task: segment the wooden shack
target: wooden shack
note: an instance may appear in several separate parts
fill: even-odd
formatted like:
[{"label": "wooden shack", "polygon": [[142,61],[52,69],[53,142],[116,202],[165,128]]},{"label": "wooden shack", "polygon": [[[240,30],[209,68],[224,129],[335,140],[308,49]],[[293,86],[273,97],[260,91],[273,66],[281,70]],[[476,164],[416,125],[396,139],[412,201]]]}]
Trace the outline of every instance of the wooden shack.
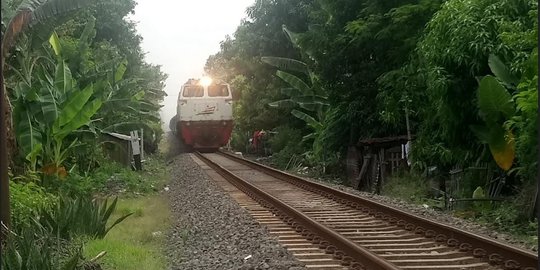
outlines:
[{"label": "wooden shack", "polygon": [[357,189],[376,193],[380,193],[381,187],[384,183],[386,178],[402,169],[408,169],[405,153],[405,146],[408,141],[407,136],[397,136],[393,137],[371,138],[360,139],[356,145],[349,148],[347,157],[348,177],[352,187]]},{"label": "wooden shack", "polygon": [[106,154],[110,159],[115,161],[127,167],[136,167],[136,169],[140,169],[140,164],[143,157],[143,147],[142,133],[140,139],[139,136],[138,131],[131,131],[129,135],[122,134],[118,133],[108,132],[103,132],[102,142],[103,148]]}]

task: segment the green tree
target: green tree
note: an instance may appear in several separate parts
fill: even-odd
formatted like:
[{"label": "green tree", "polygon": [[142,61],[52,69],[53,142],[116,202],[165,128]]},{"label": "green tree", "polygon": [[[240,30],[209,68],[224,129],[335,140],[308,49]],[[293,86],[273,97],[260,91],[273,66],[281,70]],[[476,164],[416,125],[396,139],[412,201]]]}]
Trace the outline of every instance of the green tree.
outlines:
[{"label": "green tree", "polygon": [[[381,136],[403,134],[405,130],[403,104],[391,104],[402,108],[392,110],[394,122],[381,121],[381,105],[376,101],[378,96],[385,92],[380,79],[395,73],[411,56],[427,22],[431,19],[433,13],[439,9],[441,1],[425,1],[387,2],[369,1],[319,1],[310,8],[310,30],[298,35],[299,46],[305,55],[303,59],[309,59],[312,69],[319,77],[324,88],[328,90],[328,96],[334,115],[325,132],[326,141],[335,151],[344,150],[348,143],[354,144],[359,137]],[[388,89],[386,93],[394,91]]]},{"label": "green tree", "polygon": [[233,138],[247,137],[243,134],[251,134],[256,130],[264,129],[269,130],[281,125],[289,125],[299,128],[303,128],[302,121],[290,115],[290,109],[278,109],[278,113],[268,109],[268,103],[284,97],[279,90],[287,85],[278,78],[273,76],[274,70],[260,60],[262,56],[273,56],[289,58],[299,58],[298,53],[282,32],[282,25],[286,25],[296,31],[303,31],[307,29],[307,8],[312,1],[299,0],[289,1],[268,1],[258,0],[247,10],[248,18],[244,19],[238,27],[233,37],[227,37],[221,44],[221,50],[216,54],[209,57],[206,64],[205,71],[214,78],[220,79],[231,83],[236,100],[234,113],[235,121],[234,133]]},{"label": "green tree", "polygon": [[424,90],[422,95],[412,101],[419,109],[418,116],[421,120],[418,129],[418,138],[413,153],[418,160],[448,168],[456,163],[463,164],[474,162],[481,154],[483,147],[468,127],[479,124],[481,120],[475,105],[477,82],[476,76],[489,75],[488,57],[491,53],[499,56],[503,62],[508,63],[512,71],[519,74],[522,70],[528,54],[536,45],[526,39],[517,43],[514,36],[518,33],[529,35],[534,34],[536,16],[534,16],[537,5],[534,1],[489,1],[479,0],[471,1],[453,0],[445,3],[441,9],[428,24],[425,35],[419,43],[417,48],[418,58],[410,63],[420,71],[405,82],[414,87],[409,88],[409,92],[419,88]]}]

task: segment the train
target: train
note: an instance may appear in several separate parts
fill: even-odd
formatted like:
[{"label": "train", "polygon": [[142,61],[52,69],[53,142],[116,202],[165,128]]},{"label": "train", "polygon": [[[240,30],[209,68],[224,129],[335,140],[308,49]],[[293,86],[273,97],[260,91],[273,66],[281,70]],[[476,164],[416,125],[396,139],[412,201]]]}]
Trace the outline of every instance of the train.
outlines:
[{"label": "train", "polygon": [[177,104],[177,113],[171,120],[169,124],[172,131],[181,142],[187,150],[194,150],[206,152],[213,152],[217,150],[228,143],[233,129],[233,99],[231,89],[228,83],[220,81],[215,81],[209,78],[204,77],[200,79],[189,79],[181,88],[178,95]]}]

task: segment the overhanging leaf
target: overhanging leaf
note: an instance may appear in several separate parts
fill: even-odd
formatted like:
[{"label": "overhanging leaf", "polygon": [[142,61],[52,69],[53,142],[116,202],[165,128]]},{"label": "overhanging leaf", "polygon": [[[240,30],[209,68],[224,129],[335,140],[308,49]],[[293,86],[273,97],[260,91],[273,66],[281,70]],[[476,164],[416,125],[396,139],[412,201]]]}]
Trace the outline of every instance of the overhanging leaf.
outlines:
[{"label": "overhanging leaf", "polygon": [[60,115],[58,119],[58,127],[61,127],[65,125],[69,122],[75,117],[76,117],[88,100],[93,92],[93,86],[94,85],[90,84],[82,90],[78,92],[68,100],[66,105],[62,109]]},{"label": "overhanging leaf", "polygon": [[306,83],[296,76],[286,72],[278,70],[275,74],[284,81],[286,82],[292,87],[299,90],[305,95],[312,94],[312,92],[310,88]]},{"label": "overhanging leaf", "polygon": [[301,102],[297,103],[300,107],[306,110],[313,112],[323,112],[324,108],[328,106],[327,104],[315,103],[314,103]]},{"label": "overhanging leaf", "polygon": [[282,29],[288,38],[295,47],[300,48],[300,38],[299,34],[293,32],[289,30],[286,26],[287,25],[282,25]]},{"label": "overhanging leaf", "polygon": [[59,115],[58,101],[57,101],[53,92],[52,91],[51,87],[46,86],[46,91],[43,91],[41,96],[40,98],[41,108],[45,122],[44,124],[48,125],[52,125],[55,122]]},{"label": "overhanging leaf", "polygon": [[514,105],[510,93],[497,81],[495,77],[487,75],[483,78],[480,83],[478,90],[478,103],[480,110],[485,116],[487,119],[495,121],[499,119],[501,114],[505,117],[509,118],[514,115],[515,111]]},{"label": "overhanging leaf", "polygon": [[322,96],[313,96],[309,95],[311,96],[300,96],[292,97],[291,99],[296,102],[300,103],[311,104],[325,105],[329,105],[327,98]]},{"label": "overhanging leaf", "polygon": [[322,124],[320,123],[311,116],[303,112],[297,110],[293,110],[291,113],[296,117],[304,121],[311,127],[316,130],[322,128]]},{"label": "overhanging leaf", "polygon": [[295,107],[296,103],[290,99],[284,99],[286,100],[281,100],[269,103],[267,104],[271,107],[276,108],[291,108]]},{"label": "overhanging leaf", "polygon": [[493,157],[499,167],[505,171],[508,171],[511,167],[513,163],[515,156],[515,144],[514,137],[511,131],[506,131],[501,127],[497,126],[490,129],[490,136],[489,147]]},{"label": "overhanging leaf", "polygon": [[127,59],[124,59],[123,61],[119,63],[118,67],[116,68],[115,77],[114,76],[115,83],[118,82],[123,79],[124,74],[127,69],[127,63],[128,65]]},{"label": "overhanging leaf", "polygon": [[53,49],[56,55],[60,57],[62,56],[62,51],[61,47],[60,40],[56,32],[53,32],[53,33],[49,39],[49,42]]},{"label": "overhanging leaf", "polygon": [[304,136],[303,135],[302,141],[304,142],[309,140],[317,138],[316,137],[316,133],[313,132],[313,133],[308,134]]},{"label": "overhanging leaf", "polygon": [[32,164],[35,164],[37,160],[37,157],[41,155],[43,148],[41,143],[36,143],[31,150],[24,158]]},{"label": "overhanging leaf", "polygon": [[295,88],[282,88],[281,91],[281,93],[290,97],[302,96],[302,92],[299,90]]},{"label": "overhanging leaf", "polygon": [[88,124],[93,116],[94,116],[101,106],[103,101],[96,99],[86,104],[65,126],[63,126],[61,130],[55,134],[55,139],[60,140],[67,135],[72,132],[76,130],[82,126]]},{"label": "overhanging leaf", "polygon": [[308,75],[309,73],[307,66],[305,63],[294,59],[278,57],[262,57],[261,60],[266,63],[270,65],[274,66],[281,70],[287,70],[299,72]]},{"label": "overhanging leaf", "polygon": [[491,54],[489,57],[488,62],[489,66],[494,75],[505,83],[509,85],[516,86],[519,81],[511,72],[509,68],[500,60],[500,58],[495,55]]},{"label": "overhanging leaf", "polygon": [[140,91],[131,98],[132,101],[137,101],[143,98],[145,94],[145,92],[146,91],[142,90]]},{"label": "overhanging leaf", "polygon": [[69,67],[65,61],[61,61],[57,64],[56,69],[54,83],[55,86],[58,90],[59,91],[65,95],[71,91],[73,87],[72,82],[73,84],[73,80],[71,72],[69,68]]},{"label": "overhanging leaf", "polygon": [[30,111],[25,108],[24,104],[18,104],[18,106],[15,106],[14,114],[15,122],[15,129],[17,137],[17,140],[23,152],[23,156],[27,157],[26,156],[33,151],[34,147],[42,143],[42,135],[38,127],[34,125]]}]

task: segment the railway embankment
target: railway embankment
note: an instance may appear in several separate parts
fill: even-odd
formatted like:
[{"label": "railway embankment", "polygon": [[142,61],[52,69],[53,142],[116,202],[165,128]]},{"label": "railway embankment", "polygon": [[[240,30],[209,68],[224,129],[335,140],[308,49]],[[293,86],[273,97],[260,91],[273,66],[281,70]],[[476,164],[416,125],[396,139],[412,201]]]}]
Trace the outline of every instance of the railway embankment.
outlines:
[{"label": "railway embankment", "polygon": [[172,213],[171,219],[172,227],[167,236],[166,251],[172,269],[265,269],[281,269],[294,270],[304,269],[301,263],[295,260],[287,250],[278,244],[276,238],[271,236],[243,209],[227,194],[217,186],[191,158],[188,154],[182,154],[180,146],[176,144],[171,146],[174,152],[168,154],[169,158],[168,165],[172,168],[167,193]]},{"label": "railway embankment", "polygon": [[167,254],[170,259],[173,269],[290,269],[304,269],[273,237],[268,235],[266,231],[256,223],[250,215],[237,204],[215,184],[187,154],[181,154],[172,160],[170,166],[174,167],[171,177],[168,194],[171,207],[173,224],[167,242]]}]

